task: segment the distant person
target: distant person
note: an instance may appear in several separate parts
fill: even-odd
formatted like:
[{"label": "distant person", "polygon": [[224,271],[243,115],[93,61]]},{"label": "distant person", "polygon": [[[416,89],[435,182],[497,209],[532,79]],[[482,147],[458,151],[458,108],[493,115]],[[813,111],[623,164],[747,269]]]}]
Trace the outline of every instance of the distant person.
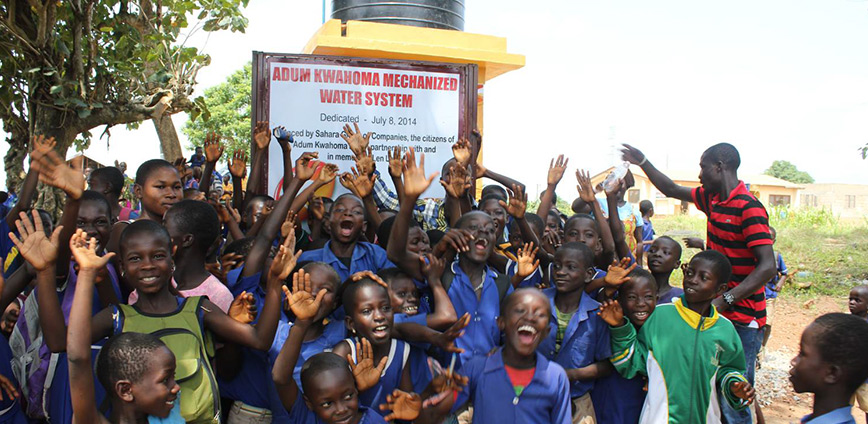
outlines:
[{"label": "distant person", "polygon": [[655,233],[651,220],[654,215],[654,210],[653,203],[648,200],[642,200],[639,206],[644,225],[642,227],[642,242],[645,252],[649,251],[650,246],[654,239]]},{"label": "distant person", "polygon": [[[788,277],[788,269],[780,252],[776,250],[776,269],[777,271],[771,280],[765,285],[765,293],[767,305],[767,315],[766,324],[763,328],[763,340],[761,354],[758,360],[764,359],[765,347],[770,337],[771,331],[771,327],[774,315],[776,299],[779,293],[787,281]],[[776,232],[773,227],[769,227],[773,243],[776,239]]]},{"label": "distant person", "polygon": [[[764,286],[775,274],[775,255],[772,247],[773,241],[768,224],[768,216],[764,207],[747,189],[743,181],[738,179],[737,171],[740,164],[739,151],[729,143],[720,143],[709,148],[701,155],[699,179],[702,186],[693,188],[678,185],[651,164],[644,153],[633,147],[625,144],[622,151],[624,160],[641,167],[656,188],[668,197],[692,202],[707,215],[707,248],[723,253],[733,266],[732,277],[725,292],[714,301],[714,306],[734,324],[741,340],[747,365],[745,377],[753,385],[756,359],[762,344],[762,328],[766,322],[766,307]],[[724,417],[729,424],[751,424],[750,410],[735,411],[727,402],[721,402]]]},{"label": "distant person", "polygon": [[189,162],[191,168],[201,167],[200,168],[204,167],[206,159],[203,153],[203,147],[195,147],[195,154],[191,156]]}]

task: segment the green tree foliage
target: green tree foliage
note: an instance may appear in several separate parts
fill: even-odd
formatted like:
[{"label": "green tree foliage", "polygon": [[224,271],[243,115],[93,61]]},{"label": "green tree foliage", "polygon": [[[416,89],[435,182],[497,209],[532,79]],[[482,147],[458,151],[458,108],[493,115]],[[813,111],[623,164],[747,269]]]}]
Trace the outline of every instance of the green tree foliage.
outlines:
[{"label": "green tree foliage", "polygon": [[193,146],[201,146],[207,134],[214,133],[221,135],[221,142],[228,153],[238,150],[250,151],[251,125],[251,64],[249,63],[229,76],[225,82],[209,88],[204,91],[204,103],[207,109],[207,114],[197,114],[197,111],[191,111],[191,120],[186,123],[182,131],[189,139]]},{"label": "green tree foliage", "polygon": [[104,126],[103,134],[108,135],[110,127],[120,124],[134,125],[142,121],[204,107],[204,99],[190,99],[198,70],[210,63],[210,58],[195,48],[183,45],[187,36],[196,30],[212,31],[221,30],[244,31],[248,21],[240,13],[249,0],[3,0],[0,5],[0,115],[10,148],[5,159],[5,167],[13,185],[20,174],[32,134],[43,134],[55,137],[61,154],[80,136],[79,142],[89,143],[92,128]]},{"label": "green tree foliage", "polygon": [[763,172],[765,175],[769,175],[778,178],[791,182],[800,184],[813,183],[814,180],[807,172],[798,170],[796,166],[790,162],[785,160],[775,160],[769,168]]}]

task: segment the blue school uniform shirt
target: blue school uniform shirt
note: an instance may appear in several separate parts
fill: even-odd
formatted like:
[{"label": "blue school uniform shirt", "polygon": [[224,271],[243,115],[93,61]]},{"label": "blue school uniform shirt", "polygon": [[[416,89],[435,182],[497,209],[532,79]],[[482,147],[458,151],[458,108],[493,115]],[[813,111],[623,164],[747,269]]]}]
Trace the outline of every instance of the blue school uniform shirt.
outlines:
[{"label": "blue school uniform shirt", "polygon": [[538,423],[567,424],[571,422],[571,405],[569,393],[569,383],[565,370],[558,364],[550,361],[537,351],[536,356],[536,365],[532,380],[518,397],[504,367],[502,352],[504,348],[500,348],[490,355],[474,357],[464,364],[458,373],[469,378],[468,385],[460,392],[453,408],[454,412],[468,401],[474,406],[473,423],[521,424]]},{"label": "blue school uniform shirt", "polygon": [[[5,424],[26,424],[27,421],[21,407],[19,399],[12,398],[4,394],[3,399],[0,403],[0,423]],[[4,337],[0,337],[0,375],[2,375],[12,382],[20,392],[20,387],[12,371],[11,362],[13,355],[7,339]]]},{"label": "blue school uniform shirt", "polygon": [[684,293],[684,289],[677,287],[672,287],[666,292],[658,295],[659,301],[658,299],[657,305],[666,304],[671,304],[675,298],[681,297]]},{"label": "blue school uniform shirt", "polygon": [[[324,422],[317,417],[315,413],[308,408],[304,401],[303,396],[300,390],[292,408],[288,413],[288,423],[297,424],[324,424]],[[365,407],[360,405],[358,410],[363,414],[358,424],[387,424],[382,416],[377,413],[374,409]],[[275,423],[280,422],[275,420]],[[280,409],[286,409],[282,407]]]},{"label": "blue school uniform shirt", "polygon": [[779,293],[773,289],[780,280],[780,275],[787,275],[788,271],[787,267],[780,253],[776,253],[776,264],[777,272],[773,278],[765,285],[765,295],[767,299],[772,299],[777,297]]},{"label": "blue school uniform shirt", "polygon": [[[455,340],[455,345],[465,351],[459,355],[459,365],[474,356],[485,355],[500,344],[501,334],[496,321],[500,313],[500,299],[495,281],[497,273],[487,266],[484,269],[484,280],[481,295],[479,301],[469,276],[465,274],[456,260],[450,266],[455,276],[447,292],[459,318],[466,313],[470,313],[470,321],[464,331],[464,335]],[[509,287],[506,296],[513,291],[513,287]],[[448,359],[444,357],[440,362],[449,363]]]},{"label": "blue school uniform shirt", "polygon": [[[519,288],[535,288],[539,286],[542,282],[542,268],[537,266],[537,269],[519,283]],[[511,278],[516,274],[517,270],[517,262],[513,261],[512,259],[508,259],[506,267],[506,274]]]},{"label": "blue school uniform shirt", "polygon": [[387,259],[386,251],[380,247],[374,244],[366,242],[357,242],[352,254],[351,262],[349,269],[330,249],[330,245],[331,241],[327,241],[323,248],[312,250],[302,253],[298,262],[318,261],[324,262],[332,266],[338,274],[342,282],[348,278],[354,273],[367,270],[375,273],[381,269],[395,267],[395,265]]},{"label": "blue school uniform shirt", "polygon": [[[643,217],[643,230],[642,234],[643,240],[641,241],[651,241],[654,239],[655,233],[653,229],[653,226],[651,221]],[[650,247],[650,244],[644,244],[644,251],[648,251]]]},{"label": "blue school uniform shirt", "polygon": [[615,370],[611,375],[597,380],[591,393],[591,397],[598,423],[615,424],[638,424],[647,393],[644,389],[647,380],[642,376],[638,376],[631,379],[625,379]]},{"label": "blue school uniform shirt", "polygon": [[841,407],[830,412],[817,417],[813,419],[809,419],[810,415],[804,416],[801,420],[801,424],[856,424],[851,414],[851,406]]},{"label": "blue school uniform shirt", "polygon": [[[233,379],[229,380],[216,376],[222,397],[241,402],[254,407],[267,409],[271,407],[271,390],[273,386],[271,378],[271,368],[268,361],[268,353],[242,346],[241,351],[241,369]],[[257,306],[257,316],[252,323],[256,322],[264,304],[265,293],[260,283],[261,271],[252,276],[240,277],[244,267],[242,266],[227,272],[227,285],[234,299],[244,291],[253,295]],[[281,322],[286,321],[285,317],[281,315]]]},{"label": "blue school uniform shirt", "polygon": [[[341,321],[331,321],[324,327],[322,335],[316,339],[302,343],[300,354],[293,371],[293,376],[301,394],[302,388],[300,377],[300,372],[305,360],[321,352],[328,351],[345,338],[346,334],[345,324]],[[284,408],[271,375],[271,371],[279,353],[288,338],[292,323],[286,322],[279,322],[274,341],[268,352],[268,384],[270,388],[270,406],[273,416],[273,423],[295,423],[290,420],[290,413]]]},{"label": "blue school uniform shirt", "polygon": [[[605,360],[611,357],[611,350],[608,327],[605,323],[596,313],[599,309],[600,304],[585,294],[581,296],[578,308],[571,318],[563,337],[559,351],[555,351],[557,328],[557,322],[555,300],[556,288],[543,289],[543,293],[549,298],[551,307],[550,330],[548,337],[541,342],[538,349],[545,357],[556,362],[565,369],[571,369],[584,367],[598,361]],[[583,396],[594,388],[594,381],[573,381],[570,386],[570,393],[572,398]]]},{"label": "blue school uniform shirt", "polygon": [[[386,399],[395,389],[399,389],[403,372],[409,367],[410,377],[413,384],[413,392],[420,393],[426,388],[432,377],[428,368],[427,357],[420,349],[412,347],[409,343],[392,338],[386,366],[379,380],[376,385],[359,394],[360,404],[371,408],[378,409],[380,404],[386,404]],[[357,361],[355,344],[359,339],[354,338],[345,340],[349,345],[353,360]]]}]

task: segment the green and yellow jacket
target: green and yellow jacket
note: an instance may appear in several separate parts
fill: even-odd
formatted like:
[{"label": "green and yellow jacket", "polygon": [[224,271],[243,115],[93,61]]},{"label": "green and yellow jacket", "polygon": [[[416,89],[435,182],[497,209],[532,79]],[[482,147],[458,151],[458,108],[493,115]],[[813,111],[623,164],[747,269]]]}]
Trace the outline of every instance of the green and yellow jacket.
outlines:
[{"label": "green and yellow jacket", "polygon": [[746,380],[743,374],[746,369],[745,359],[741,342],[732,323],[720,315],[713,305],[710,317],[701,316],[684,306],[683,297],[670,304],[658,305],[638,333],[630,322],[621,326],[610,328],[613,357],[611,361],[622,376],[629,379],[641,374],[648,376],[648,391],[639,423],[679,423],[692,424],[721,422],[718,392],[736,409],[744,409],[748,404],[731,393],[730,388],[731,383]]}]

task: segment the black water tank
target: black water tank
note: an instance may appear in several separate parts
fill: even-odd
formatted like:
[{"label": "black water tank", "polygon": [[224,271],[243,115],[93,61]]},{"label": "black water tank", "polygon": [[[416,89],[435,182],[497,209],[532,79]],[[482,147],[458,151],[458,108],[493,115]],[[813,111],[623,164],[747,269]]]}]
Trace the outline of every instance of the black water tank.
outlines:
[{"label": "black water tank", "polygon": [[464,27],[464,18],[465,8],[463,0],[414,0],[392,1],[362,0],[332,0],[332,18],[344,21],[352,20],[367,21],[443,29],[457,30],[462,31]]}]

